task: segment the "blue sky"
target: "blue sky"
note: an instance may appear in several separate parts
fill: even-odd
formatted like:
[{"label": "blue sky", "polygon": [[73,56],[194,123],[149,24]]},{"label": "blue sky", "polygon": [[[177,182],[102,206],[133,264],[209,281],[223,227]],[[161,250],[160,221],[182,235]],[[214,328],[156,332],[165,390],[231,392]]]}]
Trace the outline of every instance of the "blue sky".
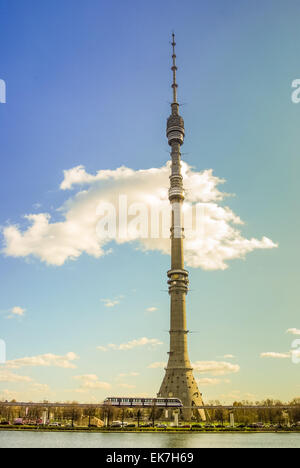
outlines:
[{"label": "blue sky", "polygon": [[[222,376],[216,371],[198,373],[205,399],[229,400],[235,397],[257,399],[270,396],[286,400],[299,395],[299,368],[288,358],[261,358],[261,352],[288,354],[295,336],[285,332],[292,328],[299,329],[299,182],[299,130],[300,106],[291,102],[291,82],[299,76],[299,2],[293,0],[189,1],[184,4],[175,0],[162,2],[51,0],[0,0],[0,78],[7,83],[7,104],[0,104],[1,143],[0,223],[3,229],[16,224],[23,233],[29,226],[23,215],[49,213],[53,222],[63,221],[63,213],[57,210],[69,199],[74,199],[81,186],[69,191],[59,189],[66,171],[83,164],[87,174],[123,166],[137,170],[163,167],[169,157],[165,129],[171,95],[170,34],[175,29],[177,40],[179,94],[187,131],[183,158],[198,173],[211,168],[215,176],[227,182],[218,189],[235,195],[220,202],[220,206],[229,206],[246,224],[240,228],[245,239],[269,237],[279,248],[252,251],[245,258],[229,261],[227,270],[208,270],[190,267],[191,291],[188,300],[188,318],[190,334],[190,355],[192,362],[230,362]],[[84,253],[60,266],[48,265],[37,256],[11,256],[3,251],[0,260],[0,337],[6,341],[8,361],[47,355],[38,366],[19,363],[16,370],[3,368],[0,377],[0,395],[42,399],[79,400],[101,399],[111,393],[156,394],[163,376],[163,368],[150,369],[148,365],[165,361],[168,348],[169,306],[165,273],[169,268],[169,257],[158,250],[138,251],[135,243],[111,244],[112,253],[99,258]],[[126,350],[101,351],[96,347],[131,342],[144,337],[158,341]],[[79,357],[66,363],[59,358],[71,352]],[[31,379],[18,382],[10,373]],[[97,375],[98,381],[88,378],[73,377]],[[105,299],[118,303],[108,308]],[[5,240],[2,230],[1,241],[4,250]],[[230,353],[236,358],[223,358]]]}]

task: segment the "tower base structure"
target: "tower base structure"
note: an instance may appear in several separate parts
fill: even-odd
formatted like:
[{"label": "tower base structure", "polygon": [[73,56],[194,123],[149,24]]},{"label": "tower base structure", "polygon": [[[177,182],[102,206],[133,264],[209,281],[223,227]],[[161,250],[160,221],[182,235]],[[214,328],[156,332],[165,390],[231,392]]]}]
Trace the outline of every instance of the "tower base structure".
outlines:
[{"label": "tower base structure", "polygon": [[186,368],[167,368],[165,376],[159,392],[158,397],[165,398],[180,398],[184,407],[181,411],[181,416],[184,421],[190,421],[194,417],[203,421],[206,421],[206,417],[205,410],[201,409],[192,409],[193,406],[204,406],[202,395],[199,390],[197,383],[194,378],[192,368]]}]

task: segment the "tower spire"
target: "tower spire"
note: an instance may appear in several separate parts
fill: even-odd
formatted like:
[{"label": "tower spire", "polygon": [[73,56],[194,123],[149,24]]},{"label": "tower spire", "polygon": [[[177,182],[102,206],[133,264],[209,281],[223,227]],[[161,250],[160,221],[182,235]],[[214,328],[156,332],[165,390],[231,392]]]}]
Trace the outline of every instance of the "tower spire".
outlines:
[{"label": "tower spire", "polygon": [[176,57],[177,59],[176,53],[175,46],[176,48],[175,35],[173,31],[172,36],[172,41],[173,55],[172,53],[173,64],[172,68],[171,68],[173,72],[173,81],[172,85],[173,91],[173,104],[178,104],[177,99],[177,91],[178,85],[176,81],[176,73],[178,69],[176,65]]}]

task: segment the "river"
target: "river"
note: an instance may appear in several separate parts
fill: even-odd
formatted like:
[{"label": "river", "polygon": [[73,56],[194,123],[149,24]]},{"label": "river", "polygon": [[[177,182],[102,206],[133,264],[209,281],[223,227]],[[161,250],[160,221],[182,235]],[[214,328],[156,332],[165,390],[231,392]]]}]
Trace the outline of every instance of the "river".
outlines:
[{"label": "river", "polygon": [[153,448],[157,449],[180,448],[291,448],[300,448],[300,433],[277,433],[264,434],[260,433],[250,434],[207,434],[193,434],[189,433],[171,434],[156,434],[152,433],[148,434],[143,433],[139,434],[86,433],[40,432],[21,432],[0,431],[0,448]]}]

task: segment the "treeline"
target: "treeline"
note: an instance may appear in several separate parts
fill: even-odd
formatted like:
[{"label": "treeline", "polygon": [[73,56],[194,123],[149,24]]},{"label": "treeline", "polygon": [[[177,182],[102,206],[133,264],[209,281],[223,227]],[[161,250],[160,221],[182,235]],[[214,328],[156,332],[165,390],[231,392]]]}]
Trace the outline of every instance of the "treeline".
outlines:
[{"label": "treeline", "polygon": [[[282,401],[269,399],[255,402],[246,401],[238,402],[239,401],[233,402],[235,422],[246,425],[253,424],[260,422],[266,424],[286,424],[287,422],[294,423],[300,422],[300,398],[296,398],[287,403]],[[230,419],[230,411],[224,409],[208,410],[207,412],[208,418],[211,422],[224,424]],[[264,406],[269,408],[263,409],[244,409],[243,406]],[[295,409],[282,409],[281,406],[295,406]],[[220,401],[213,401],[212,405],[221,405]]]},{"label": "treeline", "polygon": [[[162,421],[165,417],[165,410],[160,408],[132,409],[108,407],[110,408],[83,408],[79,407],[77,402],[71,402],[71,406],[65,407],[55,407],[47,409],[47,420],[51,422],[59,422],[63,423],[68,422],[72,425],[80,426],[91,425],[95,424],[95,421],[105,421],[109,424],[113,421],[133,421],[139,424],[149,421],[150,422]],[[243,424],[248,425],[260,422],[266,424],[278,424],[295,423],[300,422],[300,398],[296,398],[290,402],[284,403],[278,400],[269,399],[255,402],[243,401],[233,403],[235,420],[236,424]],[[45,410],[41,407],[36,407],[0,406],[0,422],[5,421],[13,421],[18,418],[35,421],[43,418]],[[225,409],[206,410],[208,423],[220,424],[224,425],[228,423],[230,418],[230,411]],[[266,409],[244,409],[243,406],[266,406]],[[283,409],[279,406],[295,406],[295,409]],[[209,402],[213,405],[222,405],[219,401]],[[196,412],[194,416],[194,421],[198,421]],[[47,402],[45,402],[45,408],[47,408]]]}]

